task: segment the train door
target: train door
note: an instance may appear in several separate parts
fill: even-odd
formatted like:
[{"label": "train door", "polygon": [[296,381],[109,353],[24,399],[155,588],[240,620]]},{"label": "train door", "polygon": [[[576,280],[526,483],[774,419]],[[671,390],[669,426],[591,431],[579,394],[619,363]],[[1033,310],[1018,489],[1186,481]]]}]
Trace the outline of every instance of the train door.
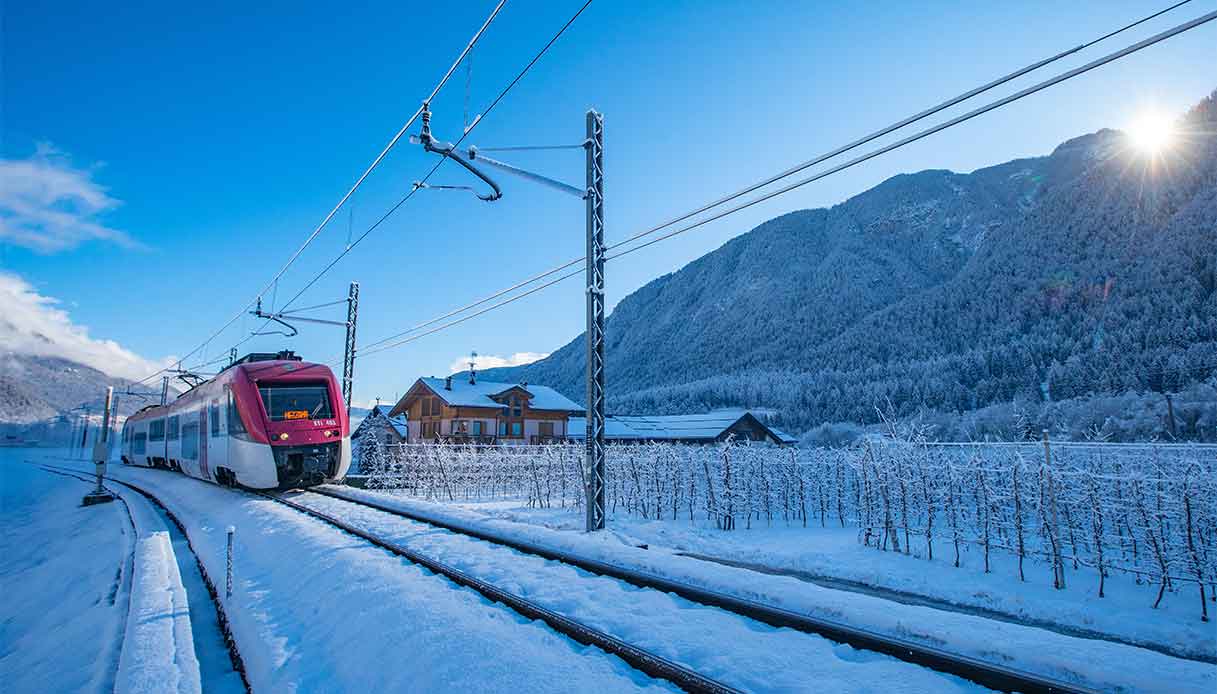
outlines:
[{"label": "train door", "polygon": [[[234,422],[240,422],[239,416],[235,409],[235,401],[230,386],[225,385],[222,395],[216,403],[214,412],[216,420],[213,424],[217,435],[212,453],[211,463],[213,474],[217,474],[216,481],[223,484],[232,482],[227,477],[235,472],[239,465],[238,456],[233,435],[243,430],[238,426],[234,426]],[[227,471],[220,477],[216,471],[222,467]]]},{"label": "train door", "polygon": [[209,468],[209,451],[211,438],[209,428],[208,406],[205,402],[200,408],[199,413],[199,436],[198,453],[199,473],[201,478],[205,480],[211,480],[212,478]]}]

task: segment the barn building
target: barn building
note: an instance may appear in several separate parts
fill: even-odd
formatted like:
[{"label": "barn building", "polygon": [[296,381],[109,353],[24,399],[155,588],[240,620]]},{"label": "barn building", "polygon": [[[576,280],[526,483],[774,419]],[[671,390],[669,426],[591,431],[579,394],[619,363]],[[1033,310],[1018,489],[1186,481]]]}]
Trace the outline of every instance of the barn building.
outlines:
[{"label": "barn building", "polygon": [[566,440],[568,419],[585,414],[583,408],[551,388],[523,383],[507,383],[478,380],[474,372],[463,378],[419,378],[389,412],[389,417],[406,416],[409,442],[440,441],[467,443],[537,444]]},{"label": "barn building", "polygon": [[[656,442],[694,444],[710,444],[728,440],[764,442],[780,445],[793,445],[797,440],[776,428],[766,424],[749,410],[731,409],[698,414],[643,416],[631,415],[607,415],[606,420],[606,441],[610,443],[635,443]],[[567,439],[581,441],[585,439],[586,419],[573,418],[568,421]]]}]

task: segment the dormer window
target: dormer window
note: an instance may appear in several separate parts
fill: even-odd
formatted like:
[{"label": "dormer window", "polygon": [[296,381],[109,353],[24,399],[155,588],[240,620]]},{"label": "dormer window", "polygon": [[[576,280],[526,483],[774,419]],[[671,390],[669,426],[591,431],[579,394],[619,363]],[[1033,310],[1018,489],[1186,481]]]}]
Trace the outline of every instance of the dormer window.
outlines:
[{"label": "dormer window", "polygon": [[521,417],[523,408],[521,400],[517,396],[512,396],[509,401],[512,417]]}]

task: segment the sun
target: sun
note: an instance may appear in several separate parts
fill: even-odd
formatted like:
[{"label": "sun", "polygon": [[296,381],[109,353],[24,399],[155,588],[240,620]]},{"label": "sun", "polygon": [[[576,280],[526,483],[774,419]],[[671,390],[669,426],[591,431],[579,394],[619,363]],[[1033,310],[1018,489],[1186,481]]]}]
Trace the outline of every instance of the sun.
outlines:
[{"label": "sun", "polygon": [[1127,131],[1133,145],[1141,151],[1147,154],[1156,154],[1169,147],[1174,138],[1174,125],[1173,120],[1158,111],[1147,111],[1140,114],[1130,123]]}]

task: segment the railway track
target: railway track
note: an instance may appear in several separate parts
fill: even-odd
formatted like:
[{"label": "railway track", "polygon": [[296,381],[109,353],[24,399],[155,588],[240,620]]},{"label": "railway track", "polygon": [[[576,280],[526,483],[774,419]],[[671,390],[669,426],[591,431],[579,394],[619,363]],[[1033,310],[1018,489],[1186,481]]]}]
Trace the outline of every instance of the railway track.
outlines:
[{"label": "railway track", "polygon": [[[474,590],[490,600],[500,603],[529,619],[540,620],[556,631],[584,645],[594,646],[621,659],[633,668],[652,677],[666,680],[693,694],[740,694],[740,690],[724,684],[686,667],[551,610],[480,579],[438,560],[366,531],[331,515],[274,494],[250,490],[235,490],[279,503],[366,541],[371,544],[447,578],[457,584]],[[127,487],[144,496],[165,511],[185,534],[184,527],[167,507],[152,493],[136,484],[106,475],[105,479]],[[94,478],[79,470],[41,464],[48,471],[91,482]],[[200,568],[214,600],[214,588],[201,563]],[[220,612],[221,620],[228,638],[226,617]],[[239,659],[234,644],[230,641],[236,663]]]},{"label": "railway track", "polygon": [[529,619],[540,620],[556,631],[584,645],[593,646],[620,658],[632,667],[652,677],[669,681],[686,691],[698,694],[727,694],[741,691],[674,662],[547,608],[535,602],[505,590],[441,561],[374,534],[322,511],[272,493],[254,492],[259,496],[287,506],[355,536],[442,576],[460,585],[476,591],[488,599],[502,604]]},{"label": "railway track", "polygon": [[778,628],[788,628],[815,635],[862,650],[877,652],[940,672],[960,677],[995,690],[1031,694],[1091,694],[1095,690],[863,629],[684,583],[665,577],[565,552],[523,540],[361,498],[356,498],[329,488],[316,487],[307,491],[432,526],[549,560],[561,562],[596,575],[620,580],[639,588],[647,588],[673,594],[695,603],[718,608]]}]

